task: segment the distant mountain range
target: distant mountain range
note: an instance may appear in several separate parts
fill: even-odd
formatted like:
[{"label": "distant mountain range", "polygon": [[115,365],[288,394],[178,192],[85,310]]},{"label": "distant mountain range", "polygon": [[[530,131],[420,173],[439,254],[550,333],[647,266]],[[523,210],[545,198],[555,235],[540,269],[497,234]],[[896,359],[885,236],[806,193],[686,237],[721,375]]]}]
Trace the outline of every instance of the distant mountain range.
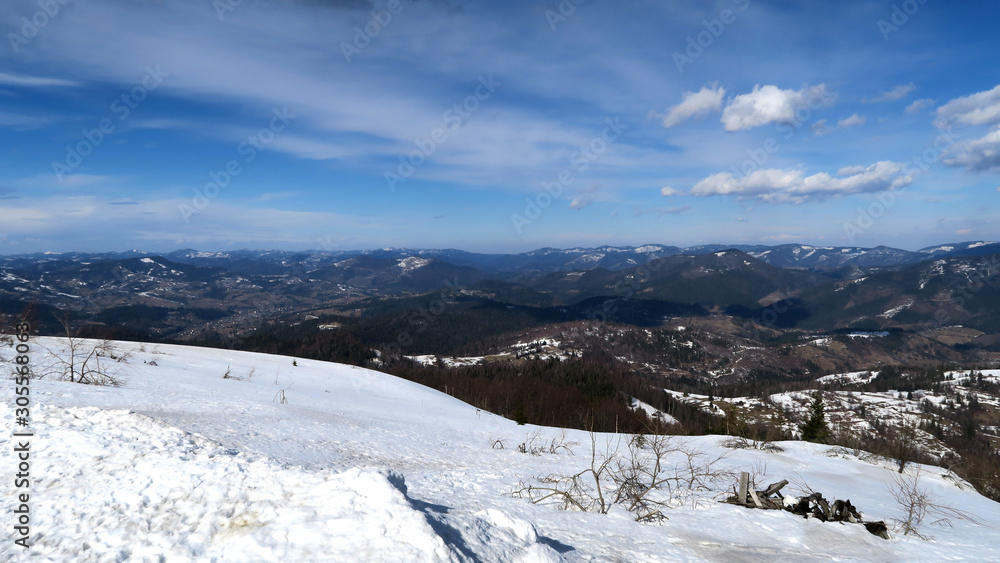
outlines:
[{"label": "distant mountain range", "polygon": [[182,338],[206,330],[222,333],[244,329],[274,316],[341,310],[359,299],[413,296],[455,285],[467,298],[514,306],[569,308],[559,313],[578,317],[609,299],[646,301],[646,309],[635,304],[620,309],[649,324],[659,312],[679,307],[752,318],[767,318],[764,309],[781,300],[779,324],[787,328],[822,329],[961,324],[1000,333],[1000,295],[991,288],[959,298],[963,289],[997,275],[996,258],[983,255],[1000,254],[999,243],[965,242],[912,251],[889,248],[825,247],[798,245],[728,247],[719,245],[685,248],[656,245],[567,249],[544,249],[512,255],[470,253],[456,250],[388,249],[352,252],[245,250],[226,252],[175,251],[161,255],[133,251],[121,253],[45,253],[0,257],[0,313],[15,314],[31,301],[102,325],[127,326]]},{"label": "distant mountain range", "polygon": [[484,254],[452,249],[418,249],[398,248],[344,251],[309,250],[305,251],[243,250],[219,252],[205,252],[187,249],[163,253],[151,253],[134,250],[123,252],[93,253],[40,253],[0,256],[0,268],[46,267],[48,263],[70,262],[79,263],[159,256],[176,263],[224,268],[230,272],[248,275],[282,275],[295,268],[310,270],[362,255],[373,259],[396,260],[412,257],[435,259],[452,265],[472,268],[490,274],[499,274],[506,277],[543,274],[558,271],[589,270],[597,268],[614,271],[636,267],[658,258],[680,255],[704,255],[731,249],[740,250],[770,265],[783,268],[801,268],[822,271],[847,267],[874,268],[895,267],[943,257],[982,255],[1000,253],[1000,242],[973,241],[942,245],[911,251],[882,246],[872,248],[854,247],[825,247],[799,244],[769,245],[710,245],[682,247],[653,244],[631,247],[609,246],[565,249],[545,248],[518,254]]}]

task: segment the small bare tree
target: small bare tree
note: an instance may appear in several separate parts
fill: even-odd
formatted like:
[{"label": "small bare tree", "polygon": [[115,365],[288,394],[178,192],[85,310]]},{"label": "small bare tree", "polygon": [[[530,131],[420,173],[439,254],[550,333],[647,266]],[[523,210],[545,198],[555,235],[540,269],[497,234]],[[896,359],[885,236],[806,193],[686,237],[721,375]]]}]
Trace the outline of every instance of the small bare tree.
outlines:
[{"label": "small bare tree", "polygon": [[[662,510],[669,506],[668,502],[673,496],[674,483],[665,464],[667,455],[677,450],[666,436],[641,437],[637,436],[630,442],[627,454],[623,457],[616,460],[615,471],[611,474],[617,488],[615,501],[637,516],[636,520],[642,522],[653,522],[667,519]],[[643,450],[648,448],[648,455]]]},{"label": "small bare tree", "polygon": [[13,345],[13,336],[7,332],[6,319],[4,315],[0,313],[0,344]]},{"label": "small bare tree", "polygon": [[552,475],[537,478],[539,485],[522,484],[512,493],[516,496],[525,496],[533,503],[540,503],[551,499],[561,503],[561,508],[606,514],[611,507],[605,496],[606,476],[617,452],[617,445],[614,451],[599,456],[598,451],[596,434],[591,433],[591,454],[589,467],[575,474],[568,476]]},{"label": "small bare tree", "polygon": [[944,525],[950,525],[950,518],[956,518],[982,524],[979,519],[967,512],[936,502],[936,497],[921,483],[922,471],[918,466],[912,476],[902,473],[894,474],[891,483],[887,485],[888,491],[903,513],[903,519],[895,519],[899,530],[905,535],[913,535],[923,540],[931,539],[920,532],[920,528],[926,517],[931,516],[937,518],[931,524]]},{"label": "small bare tree", "polygon": [[58,318],[66,334],[62,342],[66,348],[59,350],[43,347],[49,352],[51,359],[50,365],[37,372],[41,378],[52,374],[59,380],[92,385],[120,387],[124,384],[124,367],[131,355],[130,351],[118,349],[111,340],[93,341],[79,338],[71,327],[68,317]]}]

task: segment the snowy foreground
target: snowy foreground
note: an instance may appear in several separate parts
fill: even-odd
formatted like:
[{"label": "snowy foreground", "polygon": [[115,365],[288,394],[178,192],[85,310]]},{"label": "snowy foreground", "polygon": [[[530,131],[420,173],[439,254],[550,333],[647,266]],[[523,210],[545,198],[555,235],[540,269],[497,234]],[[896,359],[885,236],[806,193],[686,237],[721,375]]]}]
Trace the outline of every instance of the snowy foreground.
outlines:
[{"label": "snowy foreground", "polygon": [[[779,511],[752,510],[716,502],[723,491],[702,492],[669,512],[661,524],[637,524],[631,514],[617,506],[608,514],[575,512],[510,496],[520,481],[541,475],[577,473],[589,464],[589,435],[567,430],[565,440],[578,443],[571,453],[532,455],[516,452],[516,445],[540,429],[543,441],[561,436],[562,430],[518,425],[432,390],[378,372],[335,364],[277,356],[179,346],[120,344],[134,352],[127,365],[127,386],[111,388],[42,380],[33,382],[32,549],[13,546],[9,524],[14,505],[11,445],[5,444],[2,510],[7,538],[0,549],[0,560],[79,561],[201,561],[811,561],[979,561],[1000,559],[1000,506],[944,476],[942,468],[924,467],[923,483],[940,502],[965,510],[979,521],[956,518],[934,525],[929,517],[920,530],[929,540],[895,534],[889,542],[870,534],[860,525],[824,523]],[[796,442],[782,443],[785,453],[723,449],[720,437],[700,437],[691,442],[711,455],[728,454],[721,466],[765,473],[757,482],[792,481],[786,492],[799,495],[803,483],[829,498],[849,498],[868,520],[902,518],[901,509],[886,491],[894,470],[845,455],[831,457],[828,447]],[[5,429],[14,428],[12,391],[0,407]],[[41,337],[33,342],[58,348],[60,341]],[[506,449],[491,447],[500,438]]]}]

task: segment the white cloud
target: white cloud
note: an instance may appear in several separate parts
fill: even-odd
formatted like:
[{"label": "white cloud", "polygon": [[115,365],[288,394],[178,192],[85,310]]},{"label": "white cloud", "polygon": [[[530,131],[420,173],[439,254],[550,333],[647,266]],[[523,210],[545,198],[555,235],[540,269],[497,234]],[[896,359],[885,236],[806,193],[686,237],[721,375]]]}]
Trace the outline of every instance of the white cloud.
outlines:
[{"label": "white cloud", "polygon": [[584,208],[594,201],[592,198],[587,196],[578,196],[571,201],[569,208],[575,210],[579,210]]},{"label": "white cloud", "polygon": [[356,155],[362,152],[361,146],[350,147],[343,144],[316,140],[299,136],[289,135],[275,136],[275,140],[269,148],[307,159],[314,160],[334,160]]},{"label": "white cloud", "polygon": [[10,86],[38,87],[61,86],[78,86],[81,84],[74,81],[51,78],[9,74],[0,72],[0,84]]},{"label": "white cloud", "polygon": [[783,90],[773,85],[755,86],[751,93],[736,96],[727,105],[723,111],[721,120],[727,131],[738,131],[772,123],[795,123],[808,118],[798,114],[807,109],[817,109],[831,104],[836,94],[829,92],[824,84],[820,84],[800,90]]},{"label": "white cloud", "polygon": [[669,109],[663,120],[664,127],[669,128],[676,126],[693,117],[703,117],[711,112],[716,112],[720,110],[725,93],[725,89],[716,85],[710,87],[704,87],[697,92],[683,92],[681,103]]},{"label": "white cloud", "polygon": [[801,169],[763,169],[752,172],[749,176],[738,178],[729,172],[719,173],[698,182],[691,190],[691,194],[698,196],[731,195],[742,197],[754,197],[764,202],[777,203],[801,203],[860,193],[868,193],[902,188],[913,182],[915,174],[906,172],[904,164],[885,161],[881,161],[867,167],[849,167],[839,170],[835,177],[821,172],[806,177]]},{"label": "white cloud", "polygon": [[864,102],[873,103],[871,102],[894,101],[904,98],[917,88],[914,83],[910,83],[905,85],[899,85],[888,91],[884,92],[879,96],[871,100],[865,99]]},{"label": "white cloud", "polygon": [[59,179],[55,174],[45,173],[32,177],[9,182],[15,186],[27,190],[35,190],[39,189],[48,190],[87,188],[97,186],[107,187],[108,185],[121,183],[124,178],[107,175],[97,175],[78,173],[68,174]]},{"label": "white cloud", "polygon": [[[295,247],[312,246],[319,237],[330,237],[332,224],[356,231],[363,236],[381,236],[391,231],[406,229],[406,222],[400,218],[376,221],[355,216],[324,211],[294,211],[260,207],[254,203],[227,200],[222,197],[215,199],[187,224],[182,221],[179,205],[191,205],[191,198],[134,200],[128,205],[116,205],[121,199],[58,194],[51,196],[0,202],[0,216],[5,217],[4,230],[18,235],[17,239],[47,240],[51,250],[78,249],[82,247],[106,248],[107,240],[133,241],[141,248],[146,242],[162,248],[193,247],[219,248],[226,245],[253,246],[266,243]],[[251,232],[244,227],[251,223],[257,227]],[[389,246],[390,239],[386,238],[381,241]],[[11,245],[7,250],[23,248]]]},{"label": "white cloud", "polygon": [[952,124],[963,125],[984,125],[1000,123],[1000,84],[990,90],[976,93],[965,97],[955,98],[937,109],[937,117],[934,122],[935,127],[944,128]]},{"label": "white cloud", "polygon": [[990,90],[980,92],[967,96],[953,99],[936,110],[937,116],[934,122],[935,126],[942,129],[954,126],[970,126],[993,125],[992,130],[981,138],[953,145],[947,151],[943,162],[948,166],[965,168],[969,172],[994,171],[1000,172],[1000,84]]},{"label": "white cloud", "polygon": [[820,119],[810,126],[810,128],[816,136],[820,136],[828,133],[832,130],[828,127],[826,119]]},{"label": "white cloud", "polygon": [[[307,159],[339,161],[332,164],[382,176],[386,166],[414,150],[414,139],[425,139],[444,124],[443,113],[480,90],[479,76],[499,83],[498,92],[507,92],[515,78],[540,97],[573,95],[595,106],[620,99],[622,90],[637,98],[636,106],[652,107],[671,81],[651,71],[643,60],[627,65],[620,56],[589,60],[586,78],[562,65],[552,66],[533,57],[539,45],[529,37],[519,45],[497,48],[507,42],[496,23],[472,14],[449,14],[463,20],[463,26],[436,16],[446,2],[415,3],[410,27],[390,25],[348,66],[338,44],[350,44],[362,19],[320,11],[320,2],[261,2],[253,9],[240,9],[226,15],[226,25],[220,26],[211,3],[159,2],[156,10],[140,10],[115,0],[96,0],[74,14],[74,25],[46,29],[45,40],[31,43],[32,57],[53,76],[120,85],[123,93],[134,87],[146,65],[155,64],[170,74],[155,96],[210,101],[227,110],[199,127],[204,135],[231,141],[235,146],[268,122],[270,109],[286,107],[300,117],[267,148]],[[480,102],[474,118],[463,121],[418,172],[422,179],[472,185],[528,185],[543,175],[550,163],[592,140],[603,128],[589,123],[571,127],[557,115],[496,95]],[[654,159],[652,153],[618,150],[634,141],[626,134],[601,156],[602,167],[639,166]],[[413,49],[414,37],[447,36],[430,57]],[[144,125],[176,128],[174,123],[148,116],[152,121],[123,124],[122,128]],[[93,33],[93,29],[128,29],[128,34]],[[554,42],[547,27],[534,38]],[[45,79],[31,83],[56,85],[70,82]],[[407,68],[413,73],[385,72],[388,67]],[[323,33],[314,33],[317,22],[322,22]],[[312,53],[302,58],[291,53]]]},{"label": "white cloud", "polygon": [[680,195],[682,192],[671,187],[668,186],[661,188],[660,192],[662,196],[669,197]]},{"label": "white cloud", "polygon": [[15,130],[26,130],[42,128],[48,126],[56,121],[55,117],[45,116],[32,116],[16,113],[0,112],[0,127],[8,127]]},{"label": "white cloud", "polygon": [[138,120],[129,124],[132,129],[152,129],[156,130],[177,129],[196,129],[204,126],[205,124],[201,122],[176,119],[172,118],[153,118],[155,119]]},{"label": "white cloud", "polygon": [[935,103],[935,100],[928,98],[922,98],[914,101],[905,108],[905,113],[912,115],[916,114]]},{"label": "white cloud", "polygon": [[690,204],[689,205],[681,206],[665,208],[656,208],[656,212],[662,215],[667,214],[679,214],[683,213],[691,208]]},{"label": "white cloud", "polygon": [[837,129],[842,129],[862,125],[866,122],[866,118],[855,113],[848,117],[838,121],[836,128],[829,126],[826,119],[822,119],[815,122],[810,127],[815,136],[822,136],[833,132]]},{"label": "white cloud", "polygon": [[855,113],[847,118],[842,119],[838,121],[838,128],[845,128],[862,125],[866,122],[866,118],[858,115],[859,114]]},{"label": "white cloud", "polygon": [[975,172],[992,170],[1000,172],[1000,127],[996,127],[982,138],[953,146],[948,152],[948,157],[942,160],[947,166],[962,167],[969,171]]}]

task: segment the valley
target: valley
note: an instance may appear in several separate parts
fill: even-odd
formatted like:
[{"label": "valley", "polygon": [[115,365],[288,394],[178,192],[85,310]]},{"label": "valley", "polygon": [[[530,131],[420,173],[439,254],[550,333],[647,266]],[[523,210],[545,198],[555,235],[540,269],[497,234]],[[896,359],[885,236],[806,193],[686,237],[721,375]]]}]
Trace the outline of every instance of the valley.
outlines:
[{"label": "valley", "polygon": [[[522,255],[476,255],[454,251],[386,250],[354,254],[262,252],[208,253],[181,251],[160,256],[80,255],[6,257],[0,275],[0,299],[8,324],[28,312],[43,334],[179,343],[297,356],[373,368],[435,388],[490,412],[522,422],[606,431],[728,434],[756,442],[797,437],[813,392],[821,390],[830,412],[830,441],[888,457],[901,440],[912,444],[912,458],[967,467],[957,470],[986,494],[1000,499],[999,477],[982,466],[997,461],[997,387],[991,376],[971,387],[954,383],[948,375],[1000,369],[1000,254],[981,254],[993,244],[961,243],[916,252],[798,246],[686,250],[650,245],[631,249],[543,250]],[[836,374],[880,374],[861,378]]]}]

